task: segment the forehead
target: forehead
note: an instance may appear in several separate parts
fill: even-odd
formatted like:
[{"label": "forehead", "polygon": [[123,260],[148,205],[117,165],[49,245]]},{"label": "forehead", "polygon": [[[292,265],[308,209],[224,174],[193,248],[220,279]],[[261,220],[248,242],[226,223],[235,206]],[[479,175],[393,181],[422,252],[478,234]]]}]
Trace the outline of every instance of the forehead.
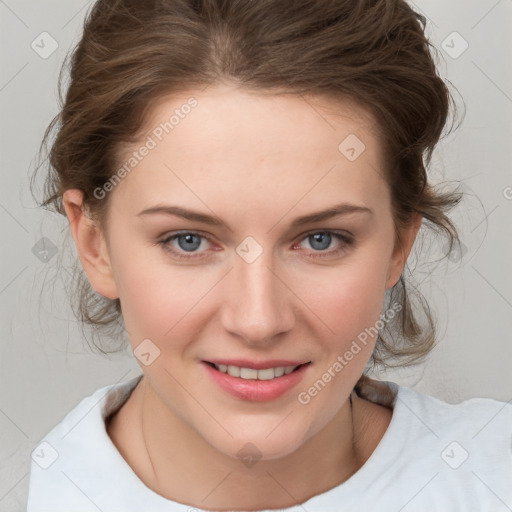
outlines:
[{"label": "forehead", "polygon": [[321,97],[311,97],[253,92],[229,86],[211,86],[203,90],[190,90],[164,97],[153,105],[147,116],[138,142],[123,148],[118,165],[126,163],[132,154],[151,140],[152,149],[137,163],[117,191],[139,206],[184,194],[200,207],[202,197],[218,204],[217,197],[257,209],[263,200],[274,200],[288,205],[299,200],[306,206],[309,200],[317,206],[319,193],[328,201],[356,195],[363,201],[371,201],[373,196],[383,194],[383,154],[375,121],[367,111],[350,102]]},{"label": "forehead", "polygon": [[[203,128],[195,134],[197,141],[201,140],[204,147],[215,144],[217,139],[229,137],[232,142],[247,142],[247,135],[257,137],[260,143],[282,142],[283,133],[281,129],[286,128],[293,138],[287,137],[287,146],[294,143],[301,147],[303,142],[311,141],[318,147],[319,139],[325,139],[325,146],[333,146],[344,133],[357,132],[362,138],[371,138],[370,144],[379,138],[378,125],[368,110],[349,99],[337,99],[325,96],[308,96],[289,93],[279,93],[268,91],[255,91],[229,85],[212,85],[202,89],[193,89],[160,97],[148,110],[140,139],[162,128],[164,137],[172,131],[176,141],[189,124],[193,124],[195,129],[199,124]],[[188,131],[184,137],[189,137]]]}]

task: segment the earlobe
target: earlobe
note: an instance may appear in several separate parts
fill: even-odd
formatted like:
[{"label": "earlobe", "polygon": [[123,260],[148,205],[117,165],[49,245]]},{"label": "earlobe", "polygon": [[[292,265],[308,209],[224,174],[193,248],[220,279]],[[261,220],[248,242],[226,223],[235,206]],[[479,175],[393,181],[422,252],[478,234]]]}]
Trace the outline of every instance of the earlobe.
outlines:
[{"label": "earlobe", "polygon": [[400,231],[401,243],[397,244],[396,245],[391,259],[386,282],[386,290],[388,290],[394,286],[399,280],[408,258],[419,230],[421,226],[423,217],[418,213],[408,226]]},{"label": "earlobe", "polygon": [[114,299],[119,297],[117,287],[114,279],[106,241],[102,231],[95,221],[88,215],[87,210],[83,202],[83,193],[77,189],[71,189],[64,192],[63,197],[63,203],[70,225],[71,232],[79,258],[90,283],[94,290],[107,298]]}]

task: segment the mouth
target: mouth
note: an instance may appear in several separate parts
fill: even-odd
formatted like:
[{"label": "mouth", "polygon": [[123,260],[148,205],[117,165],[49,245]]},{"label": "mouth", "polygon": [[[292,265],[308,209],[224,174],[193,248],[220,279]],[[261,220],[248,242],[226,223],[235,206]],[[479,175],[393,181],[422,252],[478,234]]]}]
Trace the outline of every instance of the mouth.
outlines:
[{"label": "mouth", "polygon": [[240,366],[232,364],[219,364],[209,361],[202,361],[221,373],[227,374],[229,376],[246,380],[258,380],[262,381],[269,380],[273,380],[288,375],[297,371],[301,368],[310,364],[311,364],[311,361],[294,365],[277,365],[264,368],[257,368],[245,366]]},{"label": "mouth", "polygon": [[237,399],[247,401],[256,402],[273,401],[290,393],[304,378],[312,361],[304,362],[298,361],[276,360],[256,363],[246,360],[223,360],[209,361],[201,360],[202,364],[215,386]]}]

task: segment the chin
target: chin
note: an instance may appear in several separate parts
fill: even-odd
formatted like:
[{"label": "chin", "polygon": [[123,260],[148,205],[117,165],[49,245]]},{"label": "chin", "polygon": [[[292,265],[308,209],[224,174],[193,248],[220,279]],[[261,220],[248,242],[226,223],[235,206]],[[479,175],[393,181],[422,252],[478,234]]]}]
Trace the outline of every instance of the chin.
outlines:
[{"label": "chin", "polygon": [[234,438],[228,437],[223,435],[221,438],[211,439],[206,438],[207,442],[216,450],[224,454],[229,457],[239,459],[243,462],[246,460],[274,460],[286,457],[298,450],[307,440],[305,437],[306,432],[298,432],[296,428],[290,433],[290,425],[285,425],[288,420],[284,420],[280,426],[279,424],[282,419],[268,423],[261,424],[260,428],[244,429],[238,431],[239,435],[236,434],[237,430],[232,426],[226,425],[226,430],[232,434]]}]

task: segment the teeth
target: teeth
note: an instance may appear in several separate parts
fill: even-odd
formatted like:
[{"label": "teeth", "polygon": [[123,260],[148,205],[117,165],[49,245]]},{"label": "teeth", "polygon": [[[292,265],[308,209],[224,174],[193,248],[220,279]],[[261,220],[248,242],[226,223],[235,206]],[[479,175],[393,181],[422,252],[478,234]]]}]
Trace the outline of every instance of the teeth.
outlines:
[{"label": "teeth", "polygon": [[274,373],[275,377],[279,377],[282,376],[285,372],[285,371],[284,367],[276,367],[278,368],[274,368]]},{"label": "teeth", "polygon": [[241,368],[235,366],[229,365],[227,368],[227,373],[232,376],[235,377],[240,377],[241,375]]},{"label": "teeth", "polygon": [[257,370],[255,369],[239,367],[231,365],[228,366],[221,364],[219,365],[214,365],[216,369],[223,373],[227,373],[231,376],[249,380],[271,380],[278,377],[292,373],[298,366],[293,366],[279,367]]}]

